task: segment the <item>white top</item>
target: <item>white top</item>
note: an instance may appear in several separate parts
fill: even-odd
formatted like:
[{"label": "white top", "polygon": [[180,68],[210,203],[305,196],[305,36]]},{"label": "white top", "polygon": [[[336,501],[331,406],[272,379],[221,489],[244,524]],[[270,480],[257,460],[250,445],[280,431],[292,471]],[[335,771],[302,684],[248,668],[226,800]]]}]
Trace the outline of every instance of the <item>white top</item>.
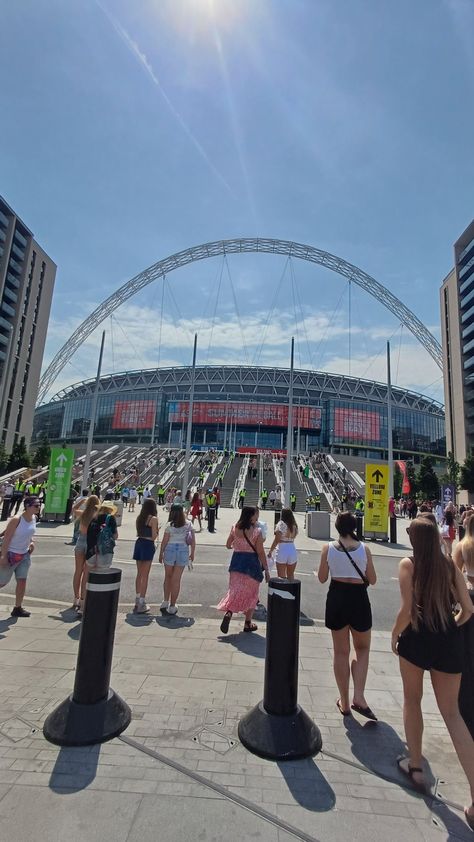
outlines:
[{"label": "white top", "polygon": [[8,551],[14,552],[20,554],[25,554],[28,550],[29,546],[33,539],[36,531],[36,519],[33,515],[32,521],[28,522],[22,515],[19,522],[19,523],[13,535],[8,548]]},{"label": "white top", "polygon": [[256,524],[260,529],[261,531],[263,540],[265,541],[267,537],[267,523],[259,520]]},{"label": "white top", "polygon": [[130,499],[136,499],[137,497],[137,493],[136,489],[131,489],[129,495]]},{"label": "white top", "polygon": [[186,535],[190,530],[191,528],[189,524],[186,524],[180,527],[174,527],[172,524],[168,523],[165,528],[164,532],[170,536],[169,541],[171,543],[186,544]]},{"label": "white top", "polygon": [[277,524],[275,528],[275,533],[277,532],[281,533],[280,542],[283,543],[290,543],[294,542],[296,535],[291,535],[287,525],[284,521],[280,520]]},{"label": "white top", "polygon": [[[336,578],[349,578],[361,581],[361,578],[351,563],[344,550],[339,548],[338,542],[333,542],[328,545],[328,554],[327,559],[331,577]],[[367,564],[367,555],[364,543],[359,543],[357,548],[348,550],[352,558],[358,566],[362,573],[366,574]]]},{"label": "white top", "polygon": [[151,493],[149,489],[145,489],[142,495],[144,499],[146,499],[151,496]]}]

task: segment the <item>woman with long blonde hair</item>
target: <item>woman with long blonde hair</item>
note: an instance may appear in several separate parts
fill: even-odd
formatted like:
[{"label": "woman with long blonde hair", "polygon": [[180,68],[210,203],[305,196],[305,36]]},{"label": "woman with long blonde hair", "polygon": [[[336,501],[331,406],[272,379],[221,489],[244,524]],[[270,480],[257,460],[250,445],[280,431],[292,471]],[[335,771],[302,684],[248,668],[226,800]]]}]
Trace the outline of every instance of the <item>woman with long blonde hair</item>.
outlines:
[{"label": "woman with long blonde hair", "polygon": [[469,590],[474,592],[474,514],[472,514],[465,520],[465,536],[457,545],[454,552],[453,560],[459,569],[465,572],[467,577],[467,586]]},{"label": "woman with long blonde hair", "polygon": [[88,497],[83,513],[79,520],[78,536],[74,551],[75,557],[75,568],[73,578],[73,591],[74,595],[73,608],[80,616],[82,614],[84,599],[85,583],[84,574],[86,563],[87,539],[87,532],[89,525],[98,512],[100,502],[98,496],[92,495]]},{"label": "woman with long blonde hair", "polygon": [[[465,808],[466,821],[474,830],[474,741],[459,711],[458,699],[463,665],[463,654],[461,626],[470,619],[474,611],[462,573],[442,551],[437,527],[426,518],[419,517],[413,520],[409,528],[409,536],[413,551],[413,555],[402,559],[399,566],[399,579],[401,598],[401,606],[392,631],[392,651],[398,655],[404,695],[404,722],[408,754],[397,759],[400,771],[409,778],[416,789],[426,791],[422,762],[422,744],[423,722],[421,706],[424,672],[428,670],[438,706],[471,789],[471,805]],[[454,608],[458,603],[461,609],[454,613]]]}]

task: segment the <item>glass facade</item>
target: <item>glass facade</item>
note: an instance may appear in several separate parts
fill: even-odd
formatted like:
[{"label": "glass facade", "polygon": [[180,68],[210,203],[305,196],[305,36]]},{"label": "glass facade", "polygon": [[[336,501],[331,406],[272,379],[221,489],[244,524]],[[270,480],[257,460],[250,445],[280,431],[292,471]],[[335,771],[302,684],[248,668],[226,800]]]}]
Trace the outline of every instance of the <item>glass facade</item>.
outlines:
[{"label": "glass facade", "polygon": [[[185,444],[187,415],[177,416],[176,407],[181,400],[187,407],[188,392],[169,388],[134,389],[129,386],[99,394],[94,441],[112,443],[145,443],[154,442],[179,447]],[[386,405],[380,401],[336,398],[323,393],[314,401],[299,399],[294,407],[305,406],[306,418],[320,418],[317,426],[293,427],[293,447],[302,450],[326,448],[335,453],[345,453],[374,458],[387,458],[388,433]],[[440,407],[433,405],[433,410],[400,407],[395,403],[392,408],[394,458],[413,458],[424,453],[445,458],[446,450],[444,415]],[[286,449],[287,426],[263,421],[256,423],[233,423],[230,416],[226,425],[222,414],[216,413],[220,423],[213,423],[206,416],[205,423],[193,423],[192,442],[195,446],[222,447],[226,436],[227,446],[278,449]],[[87,440],[92,399],[91,395],[78,396],[81,386],[74,388],[75,393],[35,409],[33,441],[46,433],[50,440],[84,444]],[[239,397],[232,389],[226,394],[216,387],[215,394],[209,379],[208,391],[196,391],[195,401],[214,402],[213,413],[217,402],[239,403]],[[271,396],[266,393],[252,397],[258,411],[258,404],[284,404],[285,397],[281,394]],[[240,402],[248,408],[250,398],[240,395]]]}]

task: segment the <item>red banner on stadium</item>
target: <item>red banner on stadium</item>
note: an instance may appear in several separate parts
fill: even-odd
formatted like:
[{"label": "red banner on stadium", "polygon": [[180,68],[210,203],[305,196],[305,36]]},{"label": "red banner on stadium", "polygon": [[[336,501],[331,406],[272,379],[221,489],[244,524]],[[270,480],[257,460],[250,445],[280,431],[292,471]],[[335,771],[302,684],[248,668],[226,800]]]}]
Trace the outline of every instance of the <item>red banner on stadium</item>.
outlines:
[{"label": "red banner on stadium", "polygon": [[114,413],[111,428],[118,430],[135,430],[152,429],[154,421],[155,411],[155,401],[138,400],[136,401],[120,401],[115,403]]},{"label": "red banner on stadium", "polygon": [[[243,403],[231,402],[194,402],[193,407],[193,424],[225,424],[226,416],[228,424],[235,422],[240,425],[288,427],[288,406],[284,404]],[[300,407],[293,407],[293,426],[311,430],[321,429],[321,407],[316,407],[304,406]],[[171,402],[169,406],[168,417],[169,422],[180,423],[187,420],[188,414],[188,402]]]},{"label": "red banner on stadium", "polygon": [[335,408],[335,427],[334,432],[335,436],[344,440],[353,440],[378,442],[380,439],[380,418],[378,413],[364,410],[345,408]]},{"label": "red banner on stadium", "polygon": [[409,494],[411,490],[411,485],[409,479],[408,480],[406,461],[397,460],[395,463],[398,467],[402,475],[402,494]]}]

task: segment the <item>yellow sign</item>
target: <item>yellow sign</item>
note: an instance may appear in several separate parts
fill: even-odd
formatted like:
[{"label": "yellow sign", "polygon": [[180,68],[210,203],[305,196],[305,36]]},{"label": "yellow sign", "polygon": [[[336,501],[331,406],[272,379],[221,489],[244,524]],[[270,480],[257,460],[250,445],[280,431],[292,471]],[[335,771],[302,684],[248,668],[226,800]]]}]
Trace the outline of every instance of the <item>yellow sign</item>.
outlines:
[{"label": "yellow sign", "polygon": [[388,531],[389,469],[387,464],[367,464],[365,470],[365,511],[364,534],[368,537],[372,537],[387,536]]}]

